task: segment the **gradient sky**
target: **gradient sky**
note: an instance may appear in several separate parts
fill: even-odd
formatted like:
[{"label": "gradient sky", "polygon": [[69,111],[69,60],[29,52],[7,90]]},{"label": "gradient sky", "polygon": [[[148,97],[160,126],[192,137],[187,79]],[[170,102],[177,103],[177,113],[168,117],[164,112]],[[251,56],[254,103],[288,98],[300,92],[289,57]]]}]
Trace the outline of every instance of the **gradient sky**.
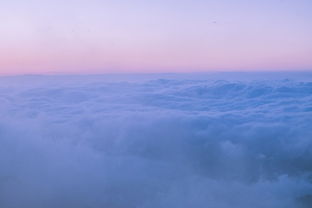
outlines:
[{"label": "gradient sky", "polygon": [[53,73],[152,72],[182,72],[224,70],[312,70],[312,0],[156,0],[143,1],[135,0],[113,0],[109,1],[101,0],[2,0],[0,6],[0,74]]}]

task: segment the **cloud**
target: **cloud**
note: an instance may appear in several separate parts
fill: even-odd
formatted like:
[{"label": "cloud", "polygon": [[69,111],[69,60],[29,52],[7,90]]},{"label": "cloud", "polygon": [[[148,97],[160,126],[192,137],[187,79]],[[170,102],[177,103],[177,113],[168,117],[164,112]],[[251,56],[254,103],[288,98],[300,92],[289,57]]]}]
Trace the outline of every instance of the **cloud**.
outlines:
[{"label": "cloud", "polygon": [[110,208],[131,207],[148,208],[187,207],[239,208],[260,207],[276,208],[311,207],[312,188],[311,181],[312,141],[312,82],[306,81],[278,79],[274,80],[261,79],[253,81],[247,80],[236,81],[228,79],[189,79],[173,77],[166,79],[128,79],[120,80],[106,79],[100,76],[58,76],[26,76],[22,77],[0,77],[0,206],[4,208],[27,207],[36,208],[73,207]]}]

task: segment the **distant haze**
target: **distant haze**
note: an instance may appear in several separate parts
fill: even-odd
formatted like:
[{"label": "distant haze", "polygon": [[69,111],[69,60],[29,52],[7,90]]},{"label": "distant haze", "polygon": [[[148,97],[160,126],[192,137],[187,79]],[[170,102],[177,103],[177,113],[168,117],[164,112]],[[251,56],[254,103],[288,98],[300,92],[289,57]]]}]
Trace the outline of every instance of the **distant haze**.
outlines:
[{"label": "distant haze", "polygon": [[69,0],[65,1],[57,0],[11,0],[0,2],[0,74],[53,73],[100,73],[163,72],[230,71],[239,70],[243,71],[280,70],[312,70],[312,29],[311,25],[312,13],[312,0],[256,0],[252,1],[242,0],[161,0],[155,1],[123,0],[106,1],[94,0]]}]

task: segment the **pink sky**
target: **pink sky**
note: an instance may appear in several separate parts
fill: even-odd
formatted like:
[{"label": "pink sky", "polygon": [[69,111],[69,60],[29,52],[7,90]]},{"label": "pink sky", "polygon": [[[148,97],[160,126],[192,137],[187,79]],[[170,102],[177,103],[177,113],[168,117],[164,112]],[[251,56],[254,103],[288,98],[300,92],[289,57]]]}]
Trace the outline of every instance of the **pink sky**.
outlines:
[{"label": "pink sky", "polygon": [[146,72],[186,72],[219,70],[223,71],[242,70],[312,70],[312,35],[311,18],[312,3],[308,0],[257,0],[253,1],[241,0],[194,0],[142,1],[136,0],[130,1],[68,0],[70,1],[50,0],[41,1],[37,0],[24,1],[20,0],[13,0],[0,3],[0,74],[51,73],[79,73]]}]

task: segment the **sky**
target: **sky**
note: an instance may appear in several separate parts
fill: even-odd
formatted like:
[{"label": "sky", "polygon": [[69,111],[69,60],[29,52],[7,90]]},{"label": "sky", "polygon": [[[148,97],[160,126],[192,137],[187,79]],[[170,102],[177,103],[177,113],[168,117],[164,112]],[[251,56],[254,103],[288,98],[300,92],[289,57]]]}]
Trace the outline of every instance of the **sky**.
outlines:
[{"label": "sky", "polygon": [[302,70],[312,70],[312,24],[312,2],[308,0],[192,0],[159,0],[155,1],[125,0],[104,1],[100,0],[1,0],[0,5],[0,74],[20,74],[37,73],[41,74],[58,73],[82,73],[181,72],[223,71]]}]

